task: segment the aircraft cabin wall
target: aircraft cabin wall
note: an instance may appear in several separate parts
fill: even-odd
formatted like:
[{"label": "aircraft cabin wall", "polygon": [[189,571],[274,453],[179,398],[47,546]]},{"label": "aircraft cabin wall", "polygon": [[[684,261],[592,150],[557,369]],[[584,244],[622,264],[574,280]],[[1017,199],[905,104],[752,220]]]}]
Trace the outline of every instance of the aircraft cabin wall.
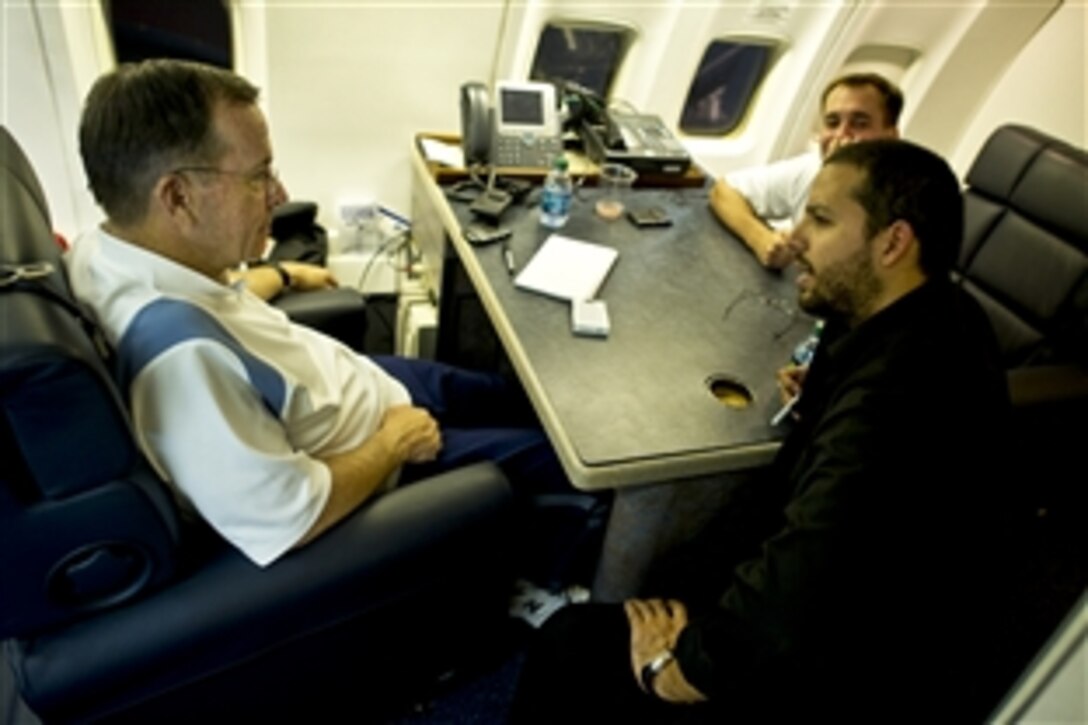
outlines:
[{"label": "aircraft cabin wall", "polygon": [[265,93],[276,161],[289,192],[296,197],[318,201],[326,225],[333,229],[340,225],[335,212],[340,201],[372,197],[406,216],[410,211],[410,179],[409,154],[417,131],[459,131],[459,87],[466,79],[488,80],[504,12],[497,2],[481,7],[450,0],[436,3],[396,5],[360,3],[268,5],[264,15],[267,76],[255,79]]},{"label": "aircraft cabin wall", "polygon": [[96,3],[61,5],[54,3],[0,1],[0,122],[12,132],[33,164],[45,190],[55,228],[70,239],[99,221],[102,216],[88,191],[78,155],[77,128],[82,99],[100,71],[112,65],[113,59],[101,11]]},{"label": "aircraft cabin wall", "polygon": [[[907,94],[902,133],[944,153],[962,175],[991,129],[1004,122],[1026,123],[1087,146],[1085,65],[1086,8],[1083,0],[974,1],[966,3],[757,0],[751,2],[581,3],[574,0],[475,3],[447,0],[417,4],[247,2],[231,1],[236,67],[261,87],[279,167],[290,194],[320,203],[322,223],[337,230],[336,206],[342,200],[371,195],[401,213],[410,210],[408,155],[416,131],[460,131],[458,86],[466,80],[527,79],[543,26],[568,21],[605,23],[631,29],[634,37],[616,76],[612,96],[644,112],[659,114],[675,132],[692,79],[709,42],[721,38],[761,39],[776,44],[769,69],[738,129],[724,138],[680,134],[697,160],[712,174],[802,151],[812,138],[820,89],[845,68],[880,70],[900,83]],[[0,118],[18,136],[44,180],[58,230],[70,238],[102,217],[86,191],[75,140],[79,108],[92,80],[114,62],[98,2],[2,1],[3,83]]]},{"label": "aircraft cabin wall", "polygon": [[996,83],[964,131],[962,140],[949,156],[954,168],[965,171],[994,127],[1004,122],[1018,122],[1037,127],[1076,146],[1088,149],[1088,3],[1068,1],[1058,8],[1017,56],[1006,72]]}]

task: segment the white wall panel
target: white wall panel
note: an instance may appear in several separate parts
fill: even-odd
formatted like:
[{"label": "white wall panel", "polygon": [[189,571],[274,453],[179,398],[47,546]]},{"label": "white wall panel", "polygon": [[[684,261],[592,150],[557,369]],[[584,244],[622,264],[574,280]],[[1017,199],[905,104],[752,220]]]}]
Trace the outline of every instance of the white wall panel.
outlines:
[{"label": "white wall panel", "polygon": [[902,127],[905,136],[946,155],[951,154],[959,143],[968,125],[977,114],[998,80],[1059,4],[1061,0],[1020,0],[1013,2],[991,0],[983,5],[967,4],[973,15],[961,34],[948,33],[929,48],[922,46],[923,54],[903,86],[913,107],[908,107]]},{"label": "white wall panel", "polygon": [[45,191],[55,229],[70,239],[101,221],[101,215],[88,191],[78,154],[77,129],[82,100],[94,79],[112,63],[97,1],[69,4],[54,2],[7,2],[0,3],[0,122],[7,126],[31,161]]},{"label": "white wall panel", "polygon": [[1088,12],[1085,2],[1067,2],[1046,23],[1017,56],[970,121],[960,141],[950,153],[950,160],[961,175],[966,173],[985,140],[996,127],[1005,123],[1019,123],[1035,127],[1083,148],[1088,148]]},{"label": "white wall panel", "polygon": [[459,87],[464,80],[489,78],[502,12],[501,3],[427,2],[266,2],[264,23],[267,58],[267,106],[277,163],[291,196],[318,202],[322,221],[331,228],[339,227],[335,207],[338,199],[367,194],[406,214],[410,206],[409,154],[412,135],[418,131],[459,131]]}]

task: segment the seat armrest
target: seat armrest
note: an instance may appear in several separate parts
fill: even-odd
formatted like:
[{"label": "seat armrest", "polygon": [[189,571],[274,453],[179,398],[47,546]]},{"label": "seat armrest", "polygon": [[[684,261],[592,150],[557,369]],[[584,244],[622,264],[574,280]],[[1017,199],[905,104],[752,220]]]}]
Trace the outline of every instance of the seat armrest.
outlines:
[{"label": "seat armrest", "polygon": [[308,291],[288,291],[272,300],[272,304],[284,312],[294,321],[322,332],[341,341],[359,352],[364,352],[364,343],[367,331],[367,316],[365,299],[359,291],[345,287]]},{"label": "seat armrest", "polygon": [[[80,716],[125,705],[109,699],[122,691],[125,697],[149,697],[243,663],[247,666],[263,652],[287,646],[346,623],[364,621],[387,622],[386,612],[395,616],[407,600],[439,601],[451,592],[480,611],[493,610],[497,617],[505,608],[510,492],[505,477],[493,463],[480,463],[400,487],[368,504],[314,541],[263,570],[225,544],[186,577],[140,601],[78,623],[53,634],[11,644],[8,653],[26,701],[40,715]],[[396,633],[406,647],[418,653],[429,647],[424,634],[430,626],[459,627],[443,618],[456,616],[457,607],[435,607],[429,623],[405,623]],[[350,651],[327,653],[328,661],[353,660],[357,665],[361,656],[349,640],[337,645]]]}]

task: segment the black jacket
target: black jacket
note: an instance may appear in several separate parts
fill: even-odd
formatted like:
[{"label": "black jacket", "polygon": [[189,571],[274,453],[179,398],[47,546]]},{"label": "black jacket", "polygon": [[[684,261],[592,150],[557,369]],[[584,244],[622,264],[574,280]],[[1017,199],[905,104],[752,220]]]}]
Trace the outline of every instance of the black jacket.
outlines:
[{"label": "black jacket", "polygon": [[769,475],[747,487],[719,524],[718,562],[728,570],[728,581],[719,580],[716,606],[699,608],[678,642],[678,658],[685,675],[725,711],[813,715],[818,712],[888,721],[909,717],[912,711],[951,712],[926,708],[949,697],[966,700],[978,637],[985,637],[983,612],[993,591],[996,556],[995,510],[1002,500],[1001,440],[1007,429],[1008,395],[994,336],[985,315],[970,296],[948,283],[927,283],[851,331],[829,324],[805,382],[796,424],[785,441]]}]

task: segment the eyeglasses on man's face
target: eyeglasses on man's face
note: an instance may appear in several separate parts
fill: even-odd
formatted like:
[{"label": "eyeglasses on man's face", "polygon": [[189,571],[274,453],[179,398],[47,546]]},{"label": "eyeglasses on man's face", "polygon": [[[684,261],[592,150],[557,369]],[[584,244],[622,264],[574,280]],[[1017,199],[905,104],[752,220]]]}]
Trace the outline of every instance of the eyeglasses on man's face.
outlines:
[{"label": "eyeglasses on man's face", "polygon": [[183,173],[211,174],[235,178],[241,181],[252,189],[262,191],[267,194],[274,192],[280,183],[279,176],[277,170],[269,166],[263,166],[251,171],[241,171],[231,170],[210,166],[189,166],[173,169],[172,173],[178,174]]}]

